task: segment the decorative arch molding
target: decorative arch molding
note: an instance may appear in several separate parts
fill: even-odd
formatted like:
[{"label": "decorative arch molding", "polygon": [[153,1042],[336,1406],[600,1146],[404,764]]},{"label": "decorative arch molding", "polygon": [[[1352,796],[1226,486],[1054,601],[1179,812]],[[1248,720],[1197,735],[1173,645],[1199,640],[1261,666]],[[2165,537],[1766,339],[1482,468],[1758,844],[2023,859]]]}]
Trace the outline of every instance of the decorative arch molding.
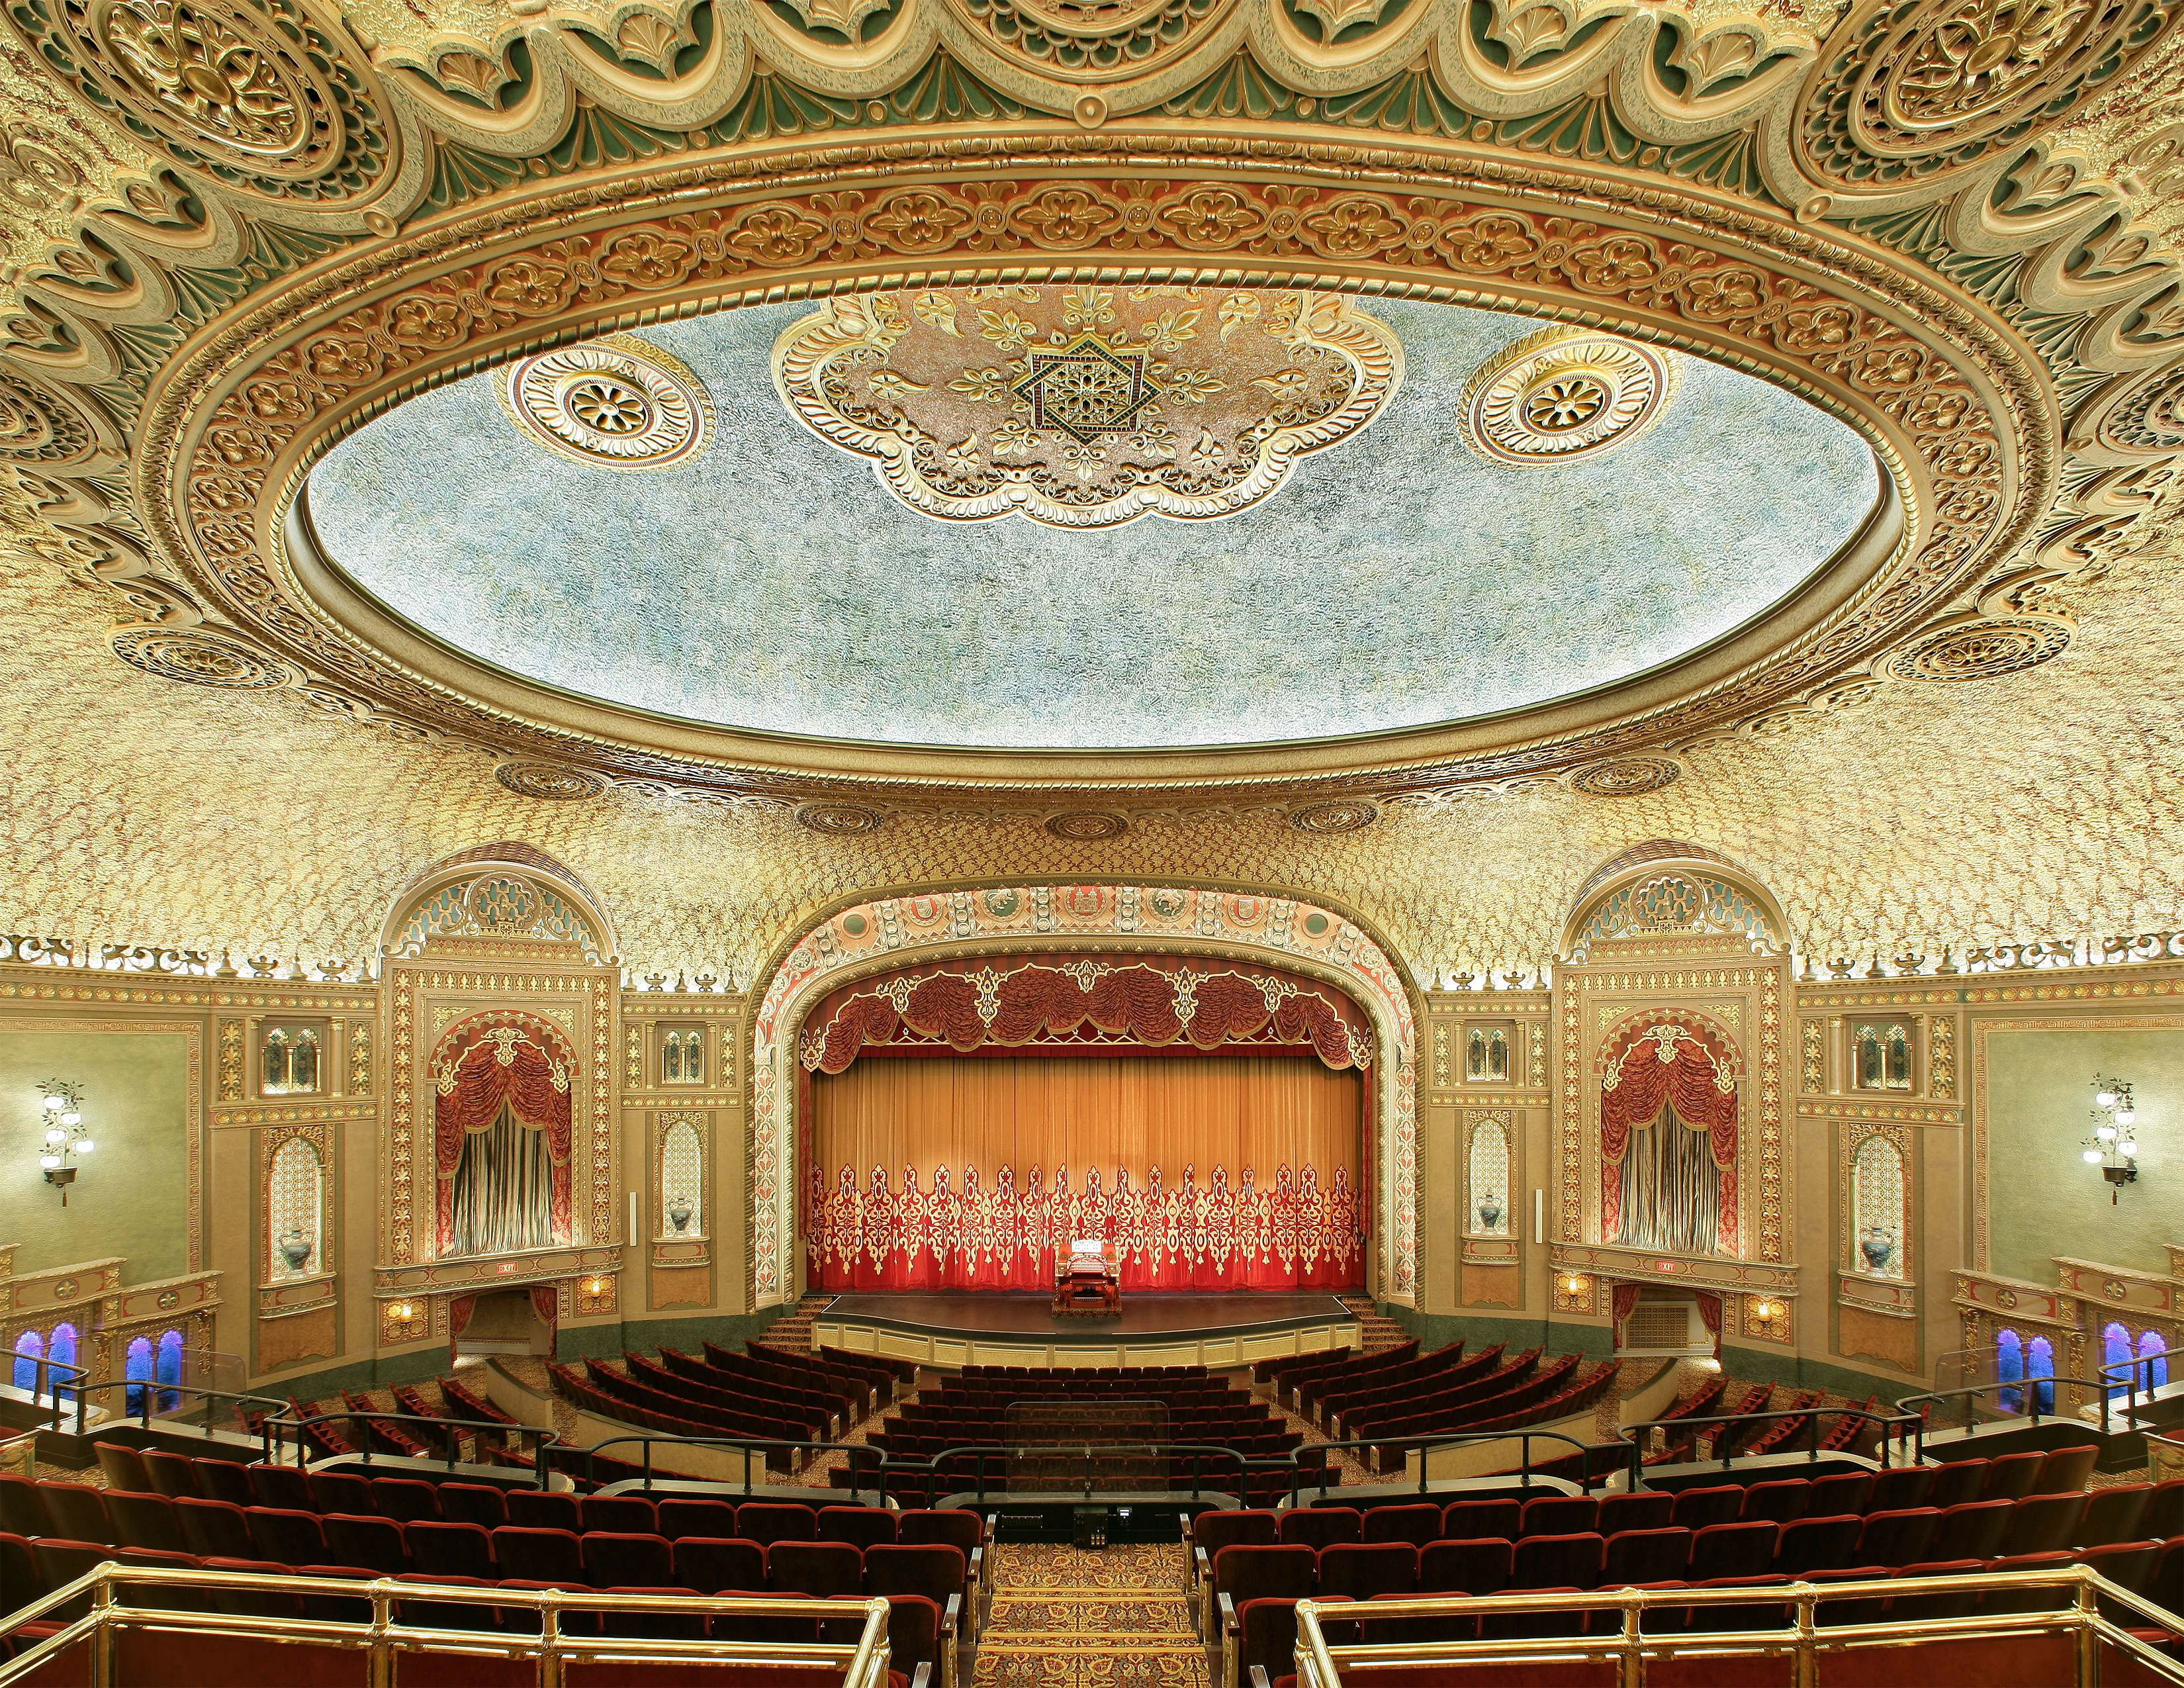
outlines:
[{"label": "decorative arch molding", "polygon": [[381,932],[381,955],[420,955],[428,945],[461,947],[465,940],[484,940],[497,945],[528,939],[575,945],[593,966],[615,965],[619,956],[611,916],[602,901],[574,872],[543,851],[518,841],[502,841],[468,848],[423,868],[395,894]]},{"label": "decorative arch molding", "polygon": [[1688,949],[1694,940],[1730,939],[1731,947],[1763,955],[1785,955],[1790,948],[1789,923],[1777,900],[1756,877],[1716,851],[1682,841],[1662,839],[1635,846],[1604,863],[1580,888],[1564,927],[1557,953],[1565,961],[1583,963],[1599,944],[1620,955],[1630,947]]},{"label": "decorative arch molding", "polygon": [[1368,1017],[1378,1055],[1373,1094],[1374,1289],[1381,1299],[1413,1304],[1418,1281],[1416,1173],[1418,1162],[1417,1031],[1423,1011],[1390,947],[1357,916],[1330,905],[1265,890],[1181,884],[1027,883],[910,890],[839,905],[785,942],[760,977],[766,980],[752,1017],[749,1185],[751,1202],[750,1290],[755,1308],[779,1304],[793,1296],[796,1270],[795,1208],[810,1122],[800,1116],[798,1080],[804,1024],[821,1002],[844,985],[918,963],[988,954],[1070,951],[1145,952],[1258,961],[1337,988]]}]

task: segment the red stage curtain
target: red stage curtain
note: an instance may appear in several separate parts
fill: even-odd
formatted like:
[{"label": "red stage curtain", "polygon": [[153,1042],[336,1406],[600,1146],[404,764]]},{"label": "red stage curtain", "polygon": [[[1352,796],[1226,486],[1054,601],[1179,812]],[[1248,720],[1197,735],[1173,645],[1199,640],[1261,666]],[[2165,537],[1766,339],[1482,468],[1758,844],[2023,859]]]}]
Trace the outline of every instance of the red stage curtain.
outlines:
[{"label": "red stage curtain", "polygon": [[1641,1286],[1635,1283],[1617,1282],[1611,1285],[1612,1322],[1614,1327],[1614,1340],[1619,1343],[1621,1325],[1630,1317],[1637,1303]]},{"label": "red stage curtain", "polygon": [[1050,1289],[1056,1254],[1077,1237],[1100,1237],[1117,1244],[1124,1288],[1223,1290],[1357,1287],[1362,1277],[1357,1170],[1365,1094],[1361,1075],[1301,1057],[874,1058],[869,1055],[842,1073],[812,1082],[814,1142],[806,1236],[809,1282],[816,1289]]},{"label": "red stage curtain", "polygon": [[504,1103],[522,1127],[544,1131],[551,1168],[551,1220],[555,1238],[565,1240],[571,1235],[571,1155],[572,1136],[571,1083],[575,1069],[572,1055],[553,1028],[524,1017],[497,1013],[456,1026],[434,1057],[437,1237],[443,1252],[453,1243],[454,1181],[466,1134],[490,1130]]},{"label": "red stage curtain", "polygon": [[1681,1024],[1656,1024],[1629,1035],[1619,1050],[1611,1049],[1602,1082],[1602,1235],[1611,1240],[1617,1234],[1620,1216],[1620,1170],[1634,1129],[1646,1128],[1668,1106],[1685,1128],[1708,1132],[1711,1157],[1721,1174],[1718,1226],[1719,1247],[1732,1252],[1736,1247],[1737,1095],[1730,1061],[1705,1035]]}]

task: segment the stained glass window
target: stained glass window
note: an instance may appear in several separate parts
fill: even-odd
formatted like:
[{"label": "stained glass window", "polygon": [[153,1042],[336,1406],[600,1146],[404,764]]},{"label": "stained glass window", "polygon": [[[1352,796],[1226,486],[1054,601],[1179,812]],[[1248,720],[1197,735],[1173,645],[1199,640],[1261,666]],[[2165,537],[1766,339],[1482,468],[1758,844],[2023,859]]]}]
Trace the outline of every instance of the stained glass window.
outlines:
[{"label": "stained glass window", "polygon": [[2053,1362],[2051,1342],[2046,1337],[2036,1337],[2025,1346],[2025,1376],[2034,1385],[2034,1411],[2042,1414],[2052,1413],[2054,1408]]},{"label": "stained glass window", "polygon": [[2025,1357],[2022,1340],[2017,1332],[2005,1328],[1997,1333],[1997,1378],[2003,1386],[1999,1393],[2000,1407],[2006,1413],[2017,1413],[2023,1410],[2023,1391],[2020,1386],[2025,1376]]},{"label": "stained glass window", "polygon": [[161,1334],[158,1342],[155,1370],[155,1379],[159,1385],[155,1411],[169,1413],[178,1409],[181,1400],[179,1387],[181,1381],[183,1365],[183,1339],[180,1330],[171,1329]]},{"label": "stained glass window", "polygon": [[1467,1035],[1465,1078],[1468,1082],[1507,1083],[1509,1074],[1511,1033],[1504,1027],[1472,1027]]},{"label": "stained glass window", "polygon": [[2122,1324],[2111,1321],[2102,1329],[2103,1376],[2107,1384],[2107,1393],[2111,1399],[2123,1396],[2130,1385],[2130,1365],[2135,1357],[2131,1334]]},{"label": "stained glass window", "polygon": [[320,1087],[320,1045],[318,1031],[309,1027],[276,1026],[266,1028],[261,1046],[261,1092],[265,1095],[317,1095]]},{"label": "stained glass window", "polygon": [[40,1390],[41,1369],[36,1362],[44,1356],[44,1340],[39,1332],[24,1332],[16,1340],[11,1381],[14,1388],[36,1395]]},{"label": "stained glass window", "polygon": [[1912,1033],[1908,1021],[1858,1022],[1853,1028],[1853,1070],[1855,1088],[1861,1089],[1908,1091],[1912,1089]]},{"label": "stained glass window", "polygon": [[703,1084],[705,1078],[704,1039],[702,1030],[669,1030],[665,1035],[662,1046],[662,1082],[668,1084]]},{"label": "stained glass window", "polygon": [[125,1379],[128,1384],[125,1392],[125,1411],[131,1415],[142,1413],[145,1405],[145,1384],[153,1379],[153,1351],[150,1339],[140,1336],[131,1340],[127,1345],[125,1357]]},{"label": "stained glass window", "polygon": [[2165,1340],[2160,1333],[2150,1330],[2142,1334],[2138,1346],[2138,1359],[2148,1363],[2140,1366],[2139,1387],[2142,1391],[2166,1385],[2170,1375]]}]

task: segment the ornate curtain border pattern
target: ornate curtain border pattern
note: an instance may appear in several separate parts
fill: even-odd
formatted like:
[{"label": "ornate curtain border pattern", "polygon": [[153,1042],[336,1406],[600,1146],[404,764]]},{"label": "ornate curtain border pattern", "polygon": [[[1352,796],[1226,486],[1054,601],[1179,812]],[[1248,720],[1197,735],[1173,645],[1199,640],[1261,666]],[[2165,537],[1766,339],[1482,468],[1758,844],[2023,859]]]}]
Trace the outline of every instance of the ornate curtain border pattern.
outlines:
[{"label": "ornate curtain border pattern", "polygon": [[572,1088],[577,1062],[568,1039],[559,1029],[538,1017],[512,1010],[493,1010],[469,1016],[448,1028],[437,1046],[430,1065],[434,1089],[437,1245],[443,1255],[453,1240],[454,1178],[467,1134],[490,1130],[504,1103],[525,1128],[544,1131],[552,1171],[551,1216],[554,1236],[566,1240],[573,1235],[571,1205]]},{"label": "ornate curtain border pattern", "polygon": [[1269,1189],[1258,1189],[1256,1168],[1246,1167],[1232,1189],[1228,1167],[1217,1165],[1202,1189],[1193,1165],[1171,1189],[1156,1166],[1141,1190],[1118,1168],[1110,1184],[1095,1167],[1072,1189],[1067,1167],[1056,1167],[1051,1189],[1035,1164],[1019,1190],[1012,1166],[1002,1164],[985,1189],[977,1165],[961,1167],[959,1185],[946,1166],[933,1169],[929,1189],[920,1189],[918,1168],[906,1164],[896,1183],[877,1164],[861,1186],[855,1167],[839,1166],[830,1189],[818,1167],[812,1167],[807,1257],[810,1284],[817,1290],[1050,1289],[1056,1256],[1078,1238],[1098,1237],[1116,1245],[1124,1290],[1352,1289],[1362,1284],[1364,1251],[1358,1198],[1340,1167],[1323,1185],[1317,1168],[1279,1167]]},{"label": "ornate curtain border pattern", "polygon": [[1604,1052],[1601,1084],[1602,1234],[1604,1240],[1618,1235],[1620,1220],[1620,1169],[1635,1130],[1650,1128],[1666,1106],[1687,1128],[1707,1131],[1711,1157],[1722,1176],[1716,1230],[1718,1248],[1733,1253],[1736,1244],[1738,1105],[1736,1058],[1724,1035],[1688,1013],[1647,1018],[1621,1031]]},{"label": "ornate curtain border pattern", "polygon": [[1375,1054],[1370,1022],[1347,997],[1278,970],[1166,955],[1120,961],[1060,955],[998,965],[990,961],[933,964],[908,968],[831,993],[806,1021],[798,1050],[805,1071],[839,1074],[866,1050],[968,1053],[986,1046],[1105,1047],[1123,1051],[1186,1045],[1205,1052],[1232,1045],[1306,1046],[1330,1069],[1367,1068]]}]

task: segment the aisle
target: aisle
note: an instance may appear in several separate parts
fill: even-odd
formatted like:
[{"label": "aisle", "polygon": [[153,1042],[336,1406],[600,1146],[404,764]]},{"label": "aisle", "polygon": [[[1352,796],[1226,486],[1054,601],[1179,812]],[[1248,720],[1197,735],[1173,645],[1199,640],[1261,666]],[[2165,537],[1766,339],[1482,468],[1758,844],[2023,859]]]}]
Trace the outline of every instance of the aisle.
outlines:
[{"label": "aisle", "polygon": [[1184,1561],[1179,1544],[1113,1546],[1094,1552],[1061,1546],[1008,1543],[995,1545],[994,1603],[977,1655],[974,1688],[1209,1688],[1205,1654],[1190,1627],[1182,1583]]}]

